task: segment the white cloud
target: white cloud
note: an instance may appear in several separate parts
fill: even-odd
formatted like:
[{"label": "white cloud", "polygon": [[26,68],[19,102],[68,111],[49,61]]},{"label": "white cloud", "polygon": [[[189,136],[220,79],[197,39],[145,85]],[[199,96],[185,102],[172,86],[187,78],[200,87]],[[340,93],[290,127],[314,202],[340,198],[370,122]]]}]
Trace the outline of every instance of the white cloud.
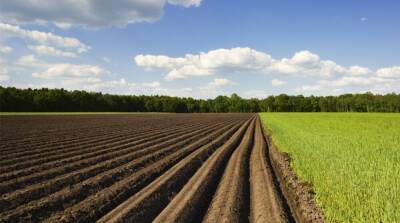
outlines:
[{"label": "white cloud", "polygon": [[309,85],[304,85],[295,89],[295,92],[300,93],[309,93],[311,92],[320,95],[324,92],[326,94],[335,94],[348,92],[353,94],[357,88],[357,92],[364,92],[369,91],[377,93],[386,93],[400,90],[400,80],[379,77],[375,75],[371,75],[369,76],[343,76],[333,80],[318,80],[315,84]]},{"label": "white cloud", "polygon": [[29,55],[21,56],[15,63],[15,65],[26,67],[44,67],[44,68],[48,66],[48,64],[41,61],[36,58],[35,55],[31,54]]},{"label": "white cloud", "polygon": [[15,37],[26,39],[37,42],[43,45],[56,47],[69,49],[74,50],[78,53],[83,53],[89,51],[90,47],[81,42],[77,38],[64,37],[56,35],[52,33],[42,32],[41,31],[24,29],[14,25],[2,23],[0,21],[0,31],[2,35],[0,39],[5,39]]},{"label": "white cloud", "polygon": [[73,26],[71,24],[63,22],[55,22],[54,24],[58,27],[62,29],[66,29],[66,30],[71,28]]},{"label": "white cloud", "polygon": [[215,79],[211,82],[208,83],[208,87],[211,88],[217,88],[226,86],[230,86],[234,84],[233,82],[225,78],[217,78]]},{"label": "white cloud", "polygon": [[219,95],[227,95],[227,92],[225,92],[225,88],[224,87],[236,85],[237,84],[225,78],[215,78],[206,85],[204,86],[197,87],[195,93],[198,97],[207,98],[211,98],[215,97]]},{"label": "white cloud", "polygon": [[7,74],[1,73],[0,74],[0,82],[4,82],[8,80],[9,80],[9,76]]},{"label": "white cloud", "polygon": [[367,20],[367,18],[366,17],[362,17],[360,20],[362,21],[360,22],[366,22]]},{"label": "white cloud", "polygon": [[102,0],[82,0],[78,1],[74,0],[43,1],[33,0],[14,0],[10,1],[0,1],[0,21],[11,23],[17,23],[21,24],[32,23],[40,24],[53,23],[59,27],[64,28],[70,28],[72,25],[77,26],[92,27],[115,26],[124,26],[128,24],[142,22],[154,22],[162,17],[164,6],[168,3],[174,5],[179,5],[184,7],[199,6],[202,0],[116,0],[112,1]]},{"label": "white cloud", "polygon": [[188,54],[183,57],[171,57],[164,55],[137,55],[134,60],[138,66],[148,70],[160,69],[165,72],[165,79],[170,80],[182,79],[194,76],[208,76],[217,74],[236,73],[246,73],[255,72],[269,74],[288,74],[304,76],[316,76],[328,78],[337,75],[351,74],[352,75],[363,75],[371,72],[368,68],[357,66],[352,66],[348,68],[339,65],[335,62],[331,60],[323,60],[316,54],[306,51],[300,51],[296,53],[290,58],[274,59],[269,54],[249,48],[241,48],[237,48],[212,50],[208,52],[202,52],[196,55],[192,54]]},{"label": "white cloud", "polygon": [[160,83],[156,81],[152,82],[148,82],[138,83],[128,81],[123,78],[118,79],[120,80],[113,80],[103,81],[96,83],[88,83],[82,88],[90,91],[99,91],[115,93],[122,94],[149,95],[165,95],[186,97],[193,96],[193,88],[178,88],[180,89],[162,87]]},{"label": "white cloud", "polygon": [[36,53],[36,54],[52,56],[65,57],[76,57],[77,55],[76,53],[72,52],[65,51],[59,50],[55,48],[49,46],[41,45],[34,45],[36,46],[31,45],[27,47]]},{"label": "white cloud", "polygon": [[263,69],[273,61],[270,56],[264,53],[248,48],[233,48],[231,49],[219,49],[210,51],[206,53],[202,52],[198,55],[188,54],[183,57],[174,58],[162,55],[139,55],[134,58],[137,65],[146,69],[162,69],[168,72],[165,77],[168,80],[183,79],[192,76],[206,76],[215,74],[221,72],[238,72],[255,71]]},{"label": "white cloud", "polygon": [[322,82],[327,84],[325,85],[332,85],[330,86],[340,87],[352,85],[369,85],[373,83],[374,82],[370,79],[372,78],[362,77],[348,76],[344,76],[337,80],[333,81],[326,81]]},{"label": "white cloud", "polygon": [[286,82],[281,80],[275,79],[274,78],[271,82],[272,86],[281,86],[286,84]]},{"label": "white cloud", "polygon": [[175,69],[175,68],[184,66],[186,62],[186,58],[174,58],[162,55],[155,56],[151,55],[137,55],[134,59],[137,65],[146,69],[163,69],[170,70]]},{"label": "white cloud", "polygon": [[319,91],[323,89],[322,85],[305,85],[300,87],[299,87],[294,90],[297,92],[301,92],[299,93],[306,92],[310,92]]},{"label": "white cloud", "polygon": [[208,76],[212,74],[212,71],[207,69],[202,69],[194,65],[186,65],[180,68],[174,69],[167,74],[165,78],[167,80],[185,79],[186,78],[189,76]]},{"label": "white cloud", "polygon": [[0,44],[0,53],[5,53],[3,54],[9,53],[13,51],[13,48],[9,46],[3,45]]},{"label": "white cloud", "polygon": [[111,61],[108,57],[103,57],[102,60],[108,63]]},{"label": "white cloud", "polygon": [[377,72],[376,72],[379,77],[386,78],[399,78],[400,80],[400,66],[395,66],[391,67],[383,68],[377,70]]},{"label": "white cloud", "polygon": [[365,75],[371,72],[372,71],[368,68],[355,65],[356,66],[352,66],[348,69],[348,73],[352,75]]},{"label": "white cloud", "polygon": [[168,0],[168,3],[174,5],[180,5],[186,7],[196,6],[196,7],[200,6],[202,0]]},{"label": "white cloud", "polygon": [[61,86],[66,87],[68,87],[74,89],[75,86],[75,89],[80,88],[88,88],[86,87],[93,84],[97,84],[102,82],[102,79],[98,77],[75,77],[77,78],[72,78],[64,79],[60,81]]},{"label": "white cloud", "polygon": [[4,82],[8,80],[9,80],[8,71],[7,69],[0,67],[0,82]]},{"label": "white cloud", "polygon": [[254,98],[263,99],[267,97],[269,97],[267,96],[272,94],[267,92],[268,91],[262,90],[249,90],[251,91],[247,91],[240,93],[240,95],[241,97],[249,99],[250,98]]},{"label": "white cloud", "polygon": [[156,88],[161,86],[161,84],[159,82],[155,81],[153,82],[146,82],[142,84],[143,86],[147,87]]},{"label": "white cloud", "polygon": [[104,74],[108,74],[110,72],[106,70],[97,66],[81,64],[77,65],[75,64],[70,64],[65,63],[65,64],[49,64],[47,70],[40,72],[34,72],[32,75],[33,77],[42,78],[68,77],[97,77]]},{"label": "white cloud", "polygon": [[345,72],[345,68],[341,66],[336,64],[333,60],[321,60],[319,56],[315,54],[308,51],[301,51],[296,53],[290,58],[284,58],[280,60],[276,60],[271,66],[266,68],[267,72],[276,72],[284,74],[293,74],[311,76],[318,76],[329,77],[336,73],[341,73]]}]

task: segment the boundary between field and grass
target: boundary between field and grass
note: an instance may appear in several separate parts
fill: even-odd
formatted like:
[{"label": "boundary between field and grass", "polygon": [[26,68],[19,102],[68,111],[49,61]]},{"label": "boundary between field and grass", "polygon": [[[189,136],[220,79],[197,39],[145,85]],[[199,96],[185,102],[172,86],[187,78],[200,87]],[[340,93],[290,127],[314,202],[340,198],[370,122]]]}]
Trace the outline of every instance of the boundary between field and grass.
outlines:
[{"label": "boundary between field and grass", "polygon": [[296,222],[303,223],[309,222],[322,223],[324,222],[324,217],[322,209],[317,204],[313,189],[310,183],[304,181],[298,178],[291,166],[291,159],[290,154],[280,151],[278,147],[274,143],[272,139],[273,132],[269,129],[265,127],[263,122],[261,122],[264,137],[267,143],[267,155],[273,170],[273,174],[277,184],[277,186],[282,194],[290,209],[291,214],[295,218]]}]

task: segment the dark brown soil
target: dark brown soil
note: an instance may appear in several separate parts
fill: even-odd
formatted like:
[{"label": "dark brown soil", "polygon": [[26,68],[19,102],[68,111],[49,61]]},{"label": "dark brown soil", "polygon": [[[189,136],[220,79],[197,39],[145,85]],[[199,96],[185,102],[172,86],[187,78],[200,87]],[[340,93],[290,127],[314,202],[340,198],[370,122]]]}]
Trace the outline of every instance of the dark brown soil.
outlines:
[{"label": "dark brown soil", "polygon": [[296,175],[290,166],[290,162],[291,160],[290,156],[286,153],[278,151],[277,147],[273,143],[270,136],[267,136],[267,140],[269,148],[269,154],[272,165],[281,189],[289,205],[294,218],[295,218],[296,222],[305,223],[309,222],[318,223],[323,222],[324,218],[322,210],[317,205],[315,201],[314,194],[311,186],[306,182],[301,181]]},{"label": "dark brown soil", "polygon": [[36,116],[0,116],[0,222],[186,222],[291,222],[295,219],[300,222],[321,222],[323,219],[312,205],[313,198],[307,185],[301,184],[290,170],[287,158],[273,147],[268,150],[258,115],[252,114],[133,114],[127,115]]}]

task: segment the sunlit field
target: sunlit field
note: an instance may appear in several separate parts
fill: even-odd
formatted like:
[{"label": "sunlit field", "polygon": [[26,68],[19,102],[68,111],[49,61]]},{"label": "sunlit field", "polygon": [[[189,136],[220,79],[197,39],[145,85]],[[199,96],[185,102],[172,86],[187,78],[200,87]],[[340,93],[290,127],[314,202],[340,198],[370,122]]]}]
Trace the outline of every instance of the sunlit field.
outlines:
[{"label": "sunlit field", "polygon": [[400,115],[383,113],[271,113],[260,113],[266,131],[272,134],[273,141],[281,151],[288,152],[292,158],[292,166],[301,179],[312,183],[318,204],[322,206],[326,222],[399,222],[400,215]]}]

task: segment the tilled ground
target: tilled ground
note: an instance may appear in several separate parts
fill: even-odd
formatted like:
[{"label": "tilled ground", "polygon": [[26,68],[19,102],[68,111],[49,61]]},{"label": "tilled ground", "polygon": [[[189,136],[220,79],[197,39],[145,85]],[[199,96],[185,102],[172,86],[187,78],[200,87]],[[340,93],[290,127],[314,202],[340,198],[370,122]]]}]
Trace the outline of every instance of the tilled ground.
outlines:
[{"label": "tilled ground", "polygon": [[136,114],[132,115],[35,116],[0,117],[0,222],[165,222],[290,222],[294,220],[289,207],[281,191],[269,159],[268,150],[258,115],[252,114]]}]

